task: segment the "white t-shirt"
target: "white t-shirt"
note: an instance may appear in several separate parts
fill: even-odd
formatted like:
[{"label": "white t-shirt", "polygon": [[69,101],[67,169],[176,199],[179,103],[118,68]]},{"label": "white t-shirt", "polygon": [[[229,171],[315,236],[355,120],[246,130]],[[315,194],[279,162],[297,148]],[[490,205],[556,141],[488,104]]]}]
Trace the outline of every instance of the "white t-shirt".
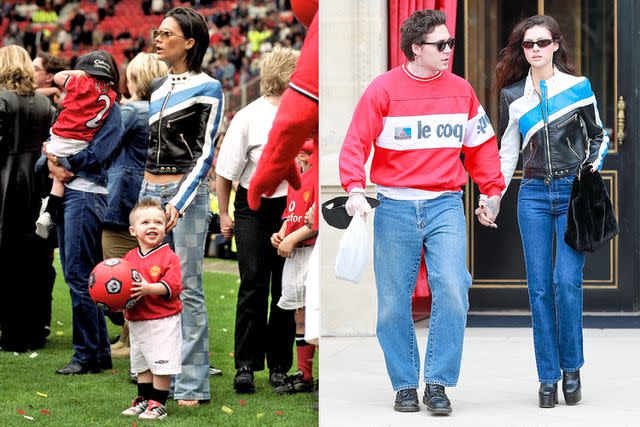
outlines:
[{"label": "white t-shirt", "polygon": [[[267,101],[264,97],[260,97],[236,113],[229,126],[218,154],[215,173],[231,181],[238,180],[241,186],[248,189],[250,180],[254,173],[261,155],[278,108]],[[287,182],[283,181],[270,198],[287,196]]]}]

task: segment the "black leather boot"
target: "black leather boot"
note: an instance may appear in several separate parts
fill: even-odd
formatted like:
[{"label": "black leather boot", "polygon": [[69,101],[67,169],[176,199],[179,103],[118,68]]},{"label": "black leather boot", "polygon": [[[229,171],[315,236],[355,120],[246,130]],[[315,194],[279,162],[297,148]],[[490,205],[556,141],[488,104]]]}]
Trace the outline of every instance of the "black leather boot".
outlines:
[{"label": "black leather boot", "polygon": [[419,412],[420,408],[416,389],[404,389],[397,392],[394,405],[394,410],[398,412]]},{"label": "black leather boot", "polygon": [[540,384],[539,392],[539,408],[553,408],[558,403],[557,388],[557,382],[552,384]]},{"label": "black leather boot", "polygon": [[427,406],[427,410],[432,413],[438,415],[449,415],[452,411],[451,404],[445,392],[445,387],[441,385],[431,384],[426,384],[425,392],[423,398],[423,403]]},{"label": "black leather boot", "polygon": [[563,372],[562,388],[566,405],[574,405],[578,403],[582,398],[581,393],[581,387],[580,374],[579,370],[572,372]]}]

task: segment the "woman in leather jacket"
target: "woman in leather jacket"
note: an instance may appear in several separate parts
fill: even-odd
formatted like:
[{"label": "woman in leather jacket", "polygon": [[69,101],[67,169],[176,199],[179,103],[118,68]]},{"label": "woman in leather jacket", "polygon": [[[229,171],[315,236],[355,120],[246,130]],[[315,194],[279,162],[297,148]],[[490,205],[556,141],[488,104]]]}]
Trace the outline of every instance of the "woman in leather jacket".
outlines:
[{"label": "woman in leather jacket", "polygon": [[[501,90],[500,119],[501,167],[507,187],[512,179],[521,148],[523,155],[523,174],[518,197],[518,219],[523,246],[532,317],[535,353],[539,382],[539,407],[554,407],[557,402],[557,382],[561,379],[566,404],[575,404],[581,400],[581,391],[579,370],[584,363],[582,328],[582,287],[585,253],[576,251],[567,245],[563,238],[567,221],[567,209],[574,177],[587,164],[592,172],[601,169],[609,140],[600,120],[595,98],[588,79],[574,75],[574,69],[569,60],[567,45],[554,18],[540,15],[524,19],[514,27],[507,46],[501,53],[501,58],[496,68],[497,88]],[[555,264],[553,259],[555,234]],[[487,221],[481,214],[480,221]]]},{"label": "woman in leather jacket", "polygon": [[158,57],[170,67],[169,76],[154,80],[149,108],[149,137],[144,179],[140,196],[161,198],[168,219],[167,230],[171,230],[175,252],[180,257],[183,282],[182,301],[183,305],[182,320],[183,339],[182,374],[176,375],[173,396],[181,406],[196,406],[198,401],[210,401],[208,325],[202,282],[202,266],[209,208],[207,174],[212,165],[215,141],[223,109],[223,96],[220,83],[201,71],[201,64],[209,42],[207,25],[204,17],[192,9],[179,7],[168,11],[158,30],[154,30],[154,42]]}]

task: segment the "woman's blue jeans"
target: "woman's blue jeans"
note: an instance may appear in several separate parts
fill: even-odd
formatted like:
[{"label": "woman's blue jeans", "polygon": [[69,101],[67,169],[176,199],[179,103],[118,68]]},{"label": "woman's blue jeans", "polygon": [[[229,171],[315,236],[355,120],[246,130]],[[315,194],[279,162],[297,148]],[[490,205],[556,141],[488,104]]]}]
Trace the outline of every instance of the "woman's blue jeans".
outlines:
[{"label": "woman's blue jeans", "polygon": [[[174,377],[173,397],[178,400],[210,400],[209,363],[208,320],[203,288],[202,269],[205,238],[208,227],[209,198],[207,185],[204,181],[199,184],[196,196],[184,213],[171,233],[175,252],[180,259],[183,284],[183,288],[180,298],[183,304],[182,319],[183,342],[182,357],[182,372]],[[151,184],[144,181],[139,198],[148,197],[160,199],[163,206],[175,195],[179,182],[164,184]]]},{"label": "woman's blue jeans", "polygon": [[[525,257],[526,273],[532,317],[534,343],[537,369],[540,383],[554,383],[562,379],[561,370],[569,372],[578,370],[584,364],[582,326],[582,305],[583,301],[582,286],[585,254],[574,250],[563,241],[567,221],[566,214],[574,176],[570,176],[551,180],[550,184],[546,185],[543,179],[523,179],[519,190],[518,207],[518,219]],[[554,258],[554,233],[555,235],[555,263]]]},{"label": "woman's blue jeans", "polygon": [[468,290],[471,284],[471,278],[466,266],[467,247],[466,228],[461,192],[451,192],[431,200],[394,200],[378,194],[381,204],[375,209],[374,228],[374,266],[378,298],[377,336],[383,351],[389,376],[394,390],[417,388],[419,383],[420,358],[412,316],[412,297],[416,284],[423,246],[427,266],[429,283],[432,293],[432,304],[424,371],[425,383],[455,386],[459,375],[468,304]]}]

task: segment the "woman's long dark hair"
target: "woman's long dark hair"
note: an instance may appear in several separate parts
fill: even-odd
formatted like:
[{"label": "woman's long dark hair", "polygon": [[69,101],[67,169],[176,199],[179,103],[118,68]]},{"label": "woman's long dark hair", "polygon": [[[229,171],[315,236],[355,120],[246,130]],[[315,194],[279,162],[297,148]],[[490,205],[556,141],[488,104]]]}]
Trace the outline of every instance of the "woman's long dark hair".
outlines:
[{"label": "woman's long dark hair", "polygon": [[507,46],[500,51],[499,59],[496,69],[496,90],[498,93],[504,88],[523,79],[526,75],[531,65],[527,61],[521,45],[525,32],[529,29],[535,26],[542,26],[548,29],[559,47],[553,56],[553,64],[561,71],[570,74],[575,74],[575,68],[569,56],[569,49],[557,22],[553,17],[546,15],[536,15],[521,20],[512,30]]}]

